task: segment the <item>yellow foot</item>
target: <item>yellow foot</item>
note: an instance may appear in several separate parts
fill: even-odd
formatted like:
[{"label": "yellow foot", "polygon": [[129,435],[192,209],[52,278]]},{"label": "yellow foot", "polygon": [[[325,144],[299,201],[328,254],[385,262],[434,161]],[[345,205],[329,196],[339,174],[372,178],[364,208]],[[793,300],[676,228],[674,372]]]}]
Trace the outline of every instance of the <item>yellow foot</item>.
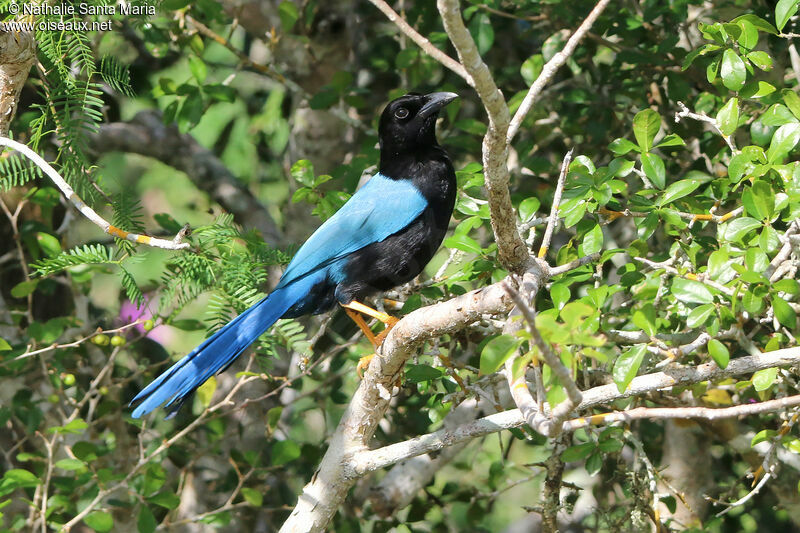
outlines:
[{"label": "yellow foot", "polygon": [[363,379],[364,372],[368,367],[372,359],[374,358],[375,354],[373,354],[360,358],[356,369],[359,379]]}]

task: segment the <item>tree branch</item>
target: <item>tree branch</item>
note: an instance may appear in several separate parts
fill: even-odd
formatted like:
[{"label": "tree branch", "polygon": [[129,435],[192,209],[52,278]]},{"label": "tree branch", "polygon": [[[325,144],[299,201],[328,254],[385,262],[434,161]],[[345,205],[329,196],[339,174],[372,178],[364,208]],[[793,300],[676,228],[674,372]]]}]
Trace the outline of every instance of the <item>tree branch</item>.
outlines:
[{"label": "tree branch", "polygon": [[0,31],[0,135],[4,136],[8,135],[10,125],[16,112],[19,96],[28,77],[28,73],[36,58],[36,47],[33,33],[22,31]]},{"label": "tree branch", "polygon": [[488,130],[483,140],[482,159],[490,209],[492,226],[498,248],[498,257],[501,263],[512,272],[522,272],[529,260],[529,252],[516,227],[516,215],[512,205],[508,188],[509,174],[507,163],[509,146],[506,139],[510,118],[509,109],[488,68],[481,58],[474,40],[464,25],[459,6],[458,0],[438,0],[437,5],[446,31],[458,54],[460,60],[474,81],[474,87],[487,113],[489,120]]},{"label": "tree branch", "polygon": [[[712,362],[694,367],[679,368],[636,377],[625,391],[620,393],[615,384],[603,385],[582,392],[583,400],[576,410],[583,410],[620,399],[678,386],[684,386],[708,380],[717,380],[733,376],[752,373],[767,368],[792,366],[800,364],[800,346],[732,360],[726,369],[722,369]],[[518,408],[487,416],[453,430],[441,430],[377,449],[359,451],[353,459],[355,471],[363,475],[411,457],[435,451],[496,432],[521,426],[527,422]],[[716,419],[725,416],[730,417],[774,411],[800,402],[800,396],[720,409],[696,408],[659,409],[662,414],[672,410],[672,416],[657,415],[653,418],[687,418],[682,414],[691,413],[690,418]],[[579,418],[565,422],[564,431],[570,431],[588,425],[610,423],[621,413],[607,413],[593,417]],[[703,411],[685,411],[685,409],[703,409]],[[747,407],[742,411],[732,410]]]},{"label": "tree branch", "polygon": [[27,157],[48,176],[77,210],[106,233],[121,239],[137,243],[165,249],[175,250],[188,248],[190,244],[180,242],[188,230],[188,226],[179,231],[172,240],[167,240],[128,232],[112,225],[98,214],[80,199],[69,184],[59,175],[57,171],[42,158],[27,146],[4,137],[0,137],[0,146],[7,146],[21,153]]}]

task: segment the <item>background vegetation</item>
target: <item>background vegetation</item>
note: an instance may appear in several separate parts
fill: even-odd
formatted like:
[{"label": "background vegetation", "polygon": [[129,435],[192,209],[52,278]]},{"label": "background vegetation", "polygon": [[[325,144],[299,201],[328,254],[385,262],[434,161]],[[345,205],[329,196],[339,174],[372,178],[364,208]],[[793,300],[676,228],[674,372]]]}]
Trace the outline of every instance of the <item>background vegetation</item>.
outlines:
[{"label": "background vegetation", "polygon": [[[171,237],[188,223],[190,251],[163,251],[112,238],[84,219],[28,159],[8,151],[0,164],[0,508],[3,529],[130,531],[276,530],[287,519],[304,485],[313,478],[342,414],[359,384],[354,364],[372,350],[343,313],[280,322],[228,372],[209,381],[175,419],[131,420],[127,402],[165,367],[269,290],[297,246],[347,199],[378,162],[376,120],[385,102],[408,91],[455,91],[462,97],[447,109],[438,134],[458,168],[460,194],[449,237],[421,279],[390,294],[400,315],[505,280],[511,271],[499,258],[480,161],[487,120],[481,101],[466,81],[426,53],[368,2],[164,0],[154,16],[74,16],[74,20],[113,21],[109,32],[35,30],[36,57],[8,134],[48,159],[86,202],[123,230]],[[796,346],[798,301],[797,261],[800,172],[796,159],[800,130],[800,57],[795,47],[798,1],[613,1],[536,100],[514,139],[507,160],[516,227],[534,255],[539,249],[565,152],[573,150],[553,240],[544,258],[554,267],[590,255],[593,260],[552,277],[535,295],[536,326],[583,391],[611,383],[620,394],[577,415],[647,407],[737,407],[797,395],[798,377],[784,367],[800,359],[791,349],[782,364],[627,396],[634,376],[734,364],[737,359]],[[526,426],[480,436],[424,464],[428,476],[415,487],[406,463],[361,477],[329,527],[336,531],[552,531],[556,513],[563,529],[602,531],[787,531],[800,529],[799,457],[796,410],[778,407],[748,417],[688,419],[686,410],[580,429],[549,438]],[[527,333],[509,333],[502,314],[482,318],[428,343],[410,360],[373,442],[381,446],[520,406],[508,393],[512,359],[518,376],[544,356]],[[594,7],[593,1],[462,1],[463,19],[513,114],[540,73]],[[434,2],[399,1],[392,7],[436,47],[456,57]],[[543,365],[545,399],[554,406],[567,397],[566,383]],[[45,14],[34,21],[72,19]]]}]

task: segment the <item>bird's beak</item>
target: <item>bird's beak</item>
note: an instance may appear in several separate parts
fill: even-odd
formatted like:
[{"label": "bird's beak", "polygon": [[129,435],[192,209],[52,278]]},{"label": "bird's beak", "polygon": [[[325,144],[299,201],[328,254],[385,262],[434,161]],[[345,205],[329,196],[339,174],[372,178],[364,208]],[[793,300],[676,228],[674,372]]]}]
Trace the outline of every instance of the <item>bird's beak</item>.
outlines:
[{"label": "bird's beak", "polygon": [[439,112],[438,111],[458,97],[457,93],[447,92],[436,92],[428,94],[424,98],[424,103],[417,116],[422,118],[426,118]]}]

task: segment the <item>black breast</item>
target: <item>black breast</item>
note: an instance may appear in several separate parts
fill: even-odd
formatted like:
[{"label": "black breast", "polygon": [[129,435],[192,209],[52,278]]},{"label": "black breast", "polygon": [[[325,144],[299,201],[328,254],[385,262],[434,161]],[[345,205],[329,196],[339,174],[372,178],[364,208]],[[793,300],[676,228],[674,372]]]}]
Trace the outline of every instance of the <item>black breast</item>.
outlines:
[{"label": "black breast", "polygon": [[[349,255],[344,269],[345,280],[339,283],[335,292],[336,301],[346,303],[380,291],[385,291],[408,282],[421,273],[438,249],[447,231],[456,199],[456,179],[452,164],[443,150],[436,145],[428,154],[419,154],[417,160],[398,162],[399,168],[381,169],[381,173],[388,177],[401,176],[412,179],[414,184],[427,200],[428,205],[421,215],[404,229],[379,242],[367,246]],[[393,216],[392,212],[387,212],[386,217]]]}]

